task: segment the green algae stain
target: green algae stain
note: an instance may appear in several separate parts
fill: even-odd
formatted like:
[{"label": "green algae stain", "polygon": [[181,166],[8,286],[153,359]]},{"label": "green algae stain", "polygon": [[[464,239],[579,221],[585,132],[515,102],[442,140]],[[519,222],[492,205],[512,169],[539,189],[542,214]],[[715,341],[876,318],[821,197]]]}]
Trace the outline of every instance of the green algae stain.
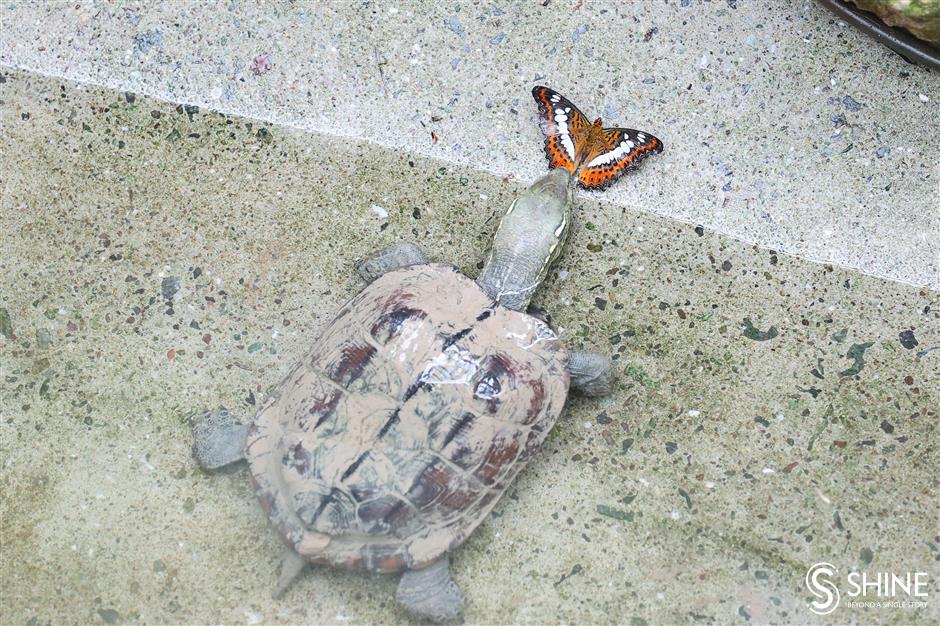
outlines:
[{"label": "green algae stain", "polygon": [[867,343],[854,344],[850,347],[845,357],[854,360],[853,365],[847,369],[839,373],[840,376],[847,377],[856,375],[865,367],[864,354],[867,349],[873,345],[873,342],[865,342]]},{"label": "green algae stain", "polygon": [[840,343],[844,342],[847,336],[847,329],[842,329],[831,336],[832,340],[836,341],[836,342]]},{"label": "green algae stain", "polygon": [[745,338],[757,341],[766,341],[774,338],[779,335],[779,331],[775,326],[771,326],[767,331],[761,331],[754,326],[750,318],[743,318],[743,324],[744,328],[742,333]]},{"label": "green algae stain", "polygon": [[604,505],[597,505],[597,512],[602,515],[621,521],[632,522],[634,518],[634,513],[632,512],[625,511]]},{"label": "green algae stain", "polygon": [[659,389],[660,384],[649,376],[641,366],[631,363],[626,368],[624,371],[625,376],[635,381],[644,387],[651,389]]},{"label": "green algae stain", "polygon": [[917,358],[919,359],[925,356],[929,353],[934,350],[940,349],[940,346],[934,346],[921,351],[920,351],[916,353]]},{"label": "green algae stain", "polygon": [[557,581],[554,584],[556,587],[565,581],[574,576],[580,574],[583,570],[583,566],[579,564],[575,564],[571,569],[570,573],[564,575]]},{"label": "green algae stain", "polygon": [[257,132],[257,136],[260,141],[265,144],[271,144],[274,138],[271,132],[266,128],[260,128]]},{"label": "green algae stain", "polygon": [[823,417],[821,422],[811,437],[808,443],[807,450],[811,452],[820,435],[825,431],[829,424],[834,413],[833,411],[833,407],[830,403]]},{"label": "green algae stain", "polygon": [[8,312],[5,308],[0,307],[0,332],[5,338],[9,340],[13,339],[13,331],[11,318]]}]

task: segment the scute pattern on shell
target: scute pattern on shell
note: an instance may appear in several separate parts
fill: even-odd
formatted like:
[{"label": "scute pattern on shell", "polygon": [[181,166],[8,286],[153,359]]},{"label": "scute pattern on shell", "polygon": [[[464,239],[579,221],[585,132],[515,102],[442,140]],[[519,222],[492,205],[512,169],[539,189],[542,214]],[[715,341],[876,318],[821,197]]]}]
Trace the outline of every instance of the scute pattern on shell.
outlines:
[{"label": "scute pattern on shell", "polygon": [[246,451],[259,499],[287,543],[311,560],[384,573],[422,567],[461,543],[487,515],[511,481],[542,442],[562,410],[568,392],[567,354],[550,327],[531,316],[496,306],[475,283],[448,265],[422,265],[392,272],[377,279],[344,307],[305,357],[261,408],[249,435]]}]

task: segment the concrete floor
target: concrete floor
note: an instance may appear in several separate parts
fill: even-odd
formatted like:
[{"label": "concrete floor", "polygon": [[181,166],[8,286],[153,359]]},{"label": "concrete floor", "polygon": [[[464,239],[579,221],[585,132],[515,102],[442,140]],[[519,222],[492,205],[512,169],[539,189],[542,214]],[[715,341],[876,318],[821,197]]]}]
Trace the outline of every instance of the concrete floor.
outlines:
[{"label": "concrete floor", "polygon": [[297,3],[280,0],[264,3],[196,4],[86,1],[74,3],[7,3],[2,9],[5,35],[0,36],[0,63],[308,130],[348,137],[528,181],[545,169],[530,89],[544,83],[568,95],[588,116],[657,134],[665,143],[665,153],[643,166],[649,177],[617,185],[600,196],[603,201],[656,213],[788,253],[940,290],[940,214],[937,169],[940,157],[940,76],[918,68],[837,20],[814,2],[592,2],[335,2]]},{"label": "concrete floor", "polygon": [[[500,213],[522,187],[490,174],[364,143],[337,140],[16,71],[4,71],[2,115],[2,367],[0,403],[3,511],[0,613],[3,623],[402,623],[409,619],[393,602],[394,580],[320,569],[311,571],[279,602],[269,598],[280,550],[242,472],[206,477],[191,459],[188,417],[221,403],[249,416],[343,302],[360,288],[352,264],[379,246],[408,238],[474,276]],[[455,577],[467,594],[467,623],[533,623],[822,622],[808,610],[803,578],[809,565],[825,560],[847,571],[928,571],[932,597],[926,609],[838,609],[831,622],[935,623],[938,619],[937,410],[940,334],[938,293],[747,245],[696,227],[580,196],[570,243],[539,296],[568,345],[613,353],[621,381],[614,396],[601,400],[574,399],[542,451],[483,526],[454,556]],[[633,178],[640,189],[654,184],[651,169]]]},{"label": "concrete floor", "polygon": [[[482,527],[453,557],[455,577],[467,595],[466,623],[937,623],[940,619],[939,435],[940,355],[937,188],[939,80],[836,23],[814,4],[694,3],[684,6],[551,3],[433,9],[416,5],[328,5],[316,16],[293,2],[188,11],[86,2],[66,5],[8,4],[1,8],[0,61],[30,69],[0,68],[0,303],[1,623],[408,623],[394,602],[395,580],[314,568],[279,602],[270,598],[281,546],[257,505],[244,472],[205,476],[190,457],[189,417],[222,404],[248,418],[346,300],[360,288],[353,263],[384,244],[410,239],[474,277],[502,210],[544,167],[529,91],[537,75],[594,114],[659,134],[667,150],[604,194],[580,194],[569,244],[537,297],[567,344],[614,354],[620,383],[613,397],[572,400],[546,444]],[[847,572],[928,572],[927,607],[878,609],[842,606],[825,618],[809,612],[806,569],[824,560]]]}]

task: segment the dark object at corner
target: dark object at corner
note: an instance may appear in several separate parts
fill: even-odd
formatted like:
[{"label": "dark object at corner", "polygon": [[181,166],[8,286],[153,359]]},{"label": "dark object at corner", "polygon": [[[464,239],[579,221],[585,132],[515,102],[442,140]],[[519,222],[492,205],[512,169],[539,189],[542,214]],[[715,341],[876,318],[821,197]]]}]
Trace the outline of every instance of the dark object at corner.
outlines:
[{"label": "dark object at corner", "polygon": [[842,20],[864,32],[895,51],[907,61],[940,71],[940,48],[917,38],[905,30],[889,26],[883,22],[875,15],[849,4],[843,0],[817,0]]}]

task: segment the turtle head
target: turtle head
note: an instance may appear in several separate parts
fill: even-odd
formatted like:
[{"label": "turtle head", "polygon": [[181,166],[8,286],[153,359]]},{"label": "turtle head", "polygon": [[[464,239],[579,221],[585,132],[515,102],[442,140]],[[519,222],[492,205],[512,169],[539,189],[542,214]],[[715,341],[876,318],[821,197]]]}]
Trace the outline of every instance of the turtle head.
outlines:
[{"label": "turtle head", "polygon": [[570,221],[570,208],[572,197],[572,178],[566,169],[556,168],[532,184],[524,194],[515,200],[508,210],[501,223],[507,223],[507,235],[518,231],[526,243],[540,248],[541,252],[538,256],[545,259],[539,278],[540,282],[549,266],[558,258],[567,237]]},{"label": "turtle head", "polygon": [[559,255],[566,238],[570,221],[570,206],[572,198],[571,175],[559,167],[537,181],[513,201],[500,223],[488,258],[478,281],[482,289],[499,304],[515,310],[525,310],[533,294],[543,279],[552,263]]}]

